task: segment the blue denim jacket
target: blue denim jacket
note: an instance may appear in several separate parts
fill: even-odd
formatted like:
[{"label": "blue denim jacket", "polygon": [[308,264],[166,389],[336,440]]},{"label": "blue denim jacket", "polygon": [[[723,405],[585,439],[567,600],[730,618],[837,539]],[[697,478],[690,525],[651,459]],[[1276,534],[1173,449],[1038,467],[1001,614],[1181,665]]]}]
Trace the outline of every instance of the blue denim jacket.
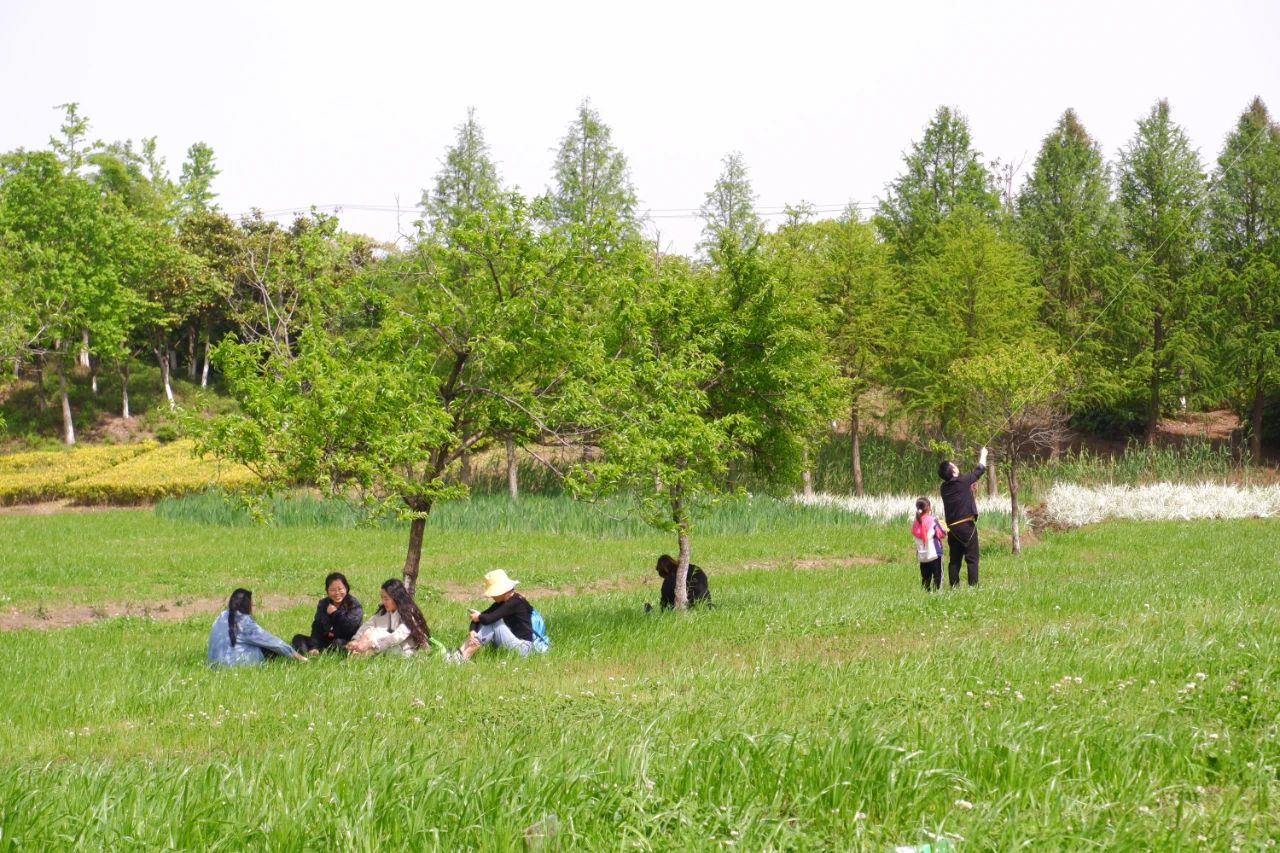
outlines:
[{"label": "blue denim jacket", "polygon": [[212,666],[237,666],[258,664],[265,660],[264,650],[287,656],[293,655],[293,649],[286,643],[259,626],[249,614],[239,613],[236,625],[236,643],[232,647],[228,633],[228,611],[224,609],[216,619],[210,633],[208,643],[208,663]]}]

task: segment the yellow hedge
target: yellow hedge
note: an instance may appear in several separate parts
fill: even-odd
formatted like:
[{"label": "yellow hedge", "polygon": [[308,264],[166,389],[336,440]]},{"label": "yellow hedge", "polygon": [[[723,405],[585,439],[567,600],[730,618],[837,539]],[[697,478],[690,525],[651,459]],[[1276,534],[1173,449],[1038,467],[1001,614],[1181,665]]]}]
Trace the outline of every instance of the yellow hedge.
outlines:
[{"label": "yellow hedge", "polygon": [[258,478],[247,468],[231,463],[192,456],[193,442],[177,441],[143,453],[120,464],[74,481],[66,486],[65,494],[81,504],[134,504],[149,503],[163,497],[212,489],[234,490],[256,483]]},{"label": "yellow hedge", "polygon": [[131,445],[105,445],[79,446],[59,450],[25,452],[0,456],[0,505],[49,500],[65,497],[68,483],[101,472],[155,448],[154,443]]}]

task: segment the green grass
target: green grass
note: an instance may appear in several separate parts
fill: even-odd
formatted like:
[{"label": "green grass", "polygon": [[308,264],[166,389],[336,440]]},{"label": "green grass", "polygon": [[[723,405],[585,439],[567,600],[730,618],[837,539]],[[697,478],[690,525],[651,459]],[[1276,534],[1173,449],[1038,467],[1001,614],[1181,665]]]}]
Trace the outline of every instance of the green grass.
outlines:
[{"label": "green grass", "polygon": [[[695,559],[709,570],[716,609],[689,615],[645,615],[639,604],[656,597],[651,556],[668,543],[655,536],[454,528],[429,534],[424,582],[440,587],[502,564],[529,585],[563,588],[619,578],[624,586],[534,600],[549,620],[552,654],[529,660],[489,656],[459,668],[428,659],[278,663],[249,671],[211,672],[202,663],[209,618],[169,623],[122,617],[51,633],[20,631],[0,636],[3,774],[0,778],[0,849],[526,849],[525,830],[555,826],[550,840],[527,849],[878,850],[949,833],[962,849],[1232,849],[1280,840],[1280,660],[1273,521],[1188,524],[1110,524],[1050,536],[1018,560],[994,550],[984,556],[982,589],[926,596],[901,530],[873,525],[760,522],[754,532],[709,533],[695,542]],[[401,559],[402,531],[329,527],[231,528],[120,511],[74,516],[0,517],[0,585],[16,606],[227,591],[242,579],[259,594],[314,590],[329,567],[350,568],[355,593],[365,599]],[[463,604],[427,596],[427,618],[446,642],[461,640]],[[259,614],[268,629],[286,635],[306,626],[309,606]],[[891,557],[873,565],[796,567],[797,559]]]}]

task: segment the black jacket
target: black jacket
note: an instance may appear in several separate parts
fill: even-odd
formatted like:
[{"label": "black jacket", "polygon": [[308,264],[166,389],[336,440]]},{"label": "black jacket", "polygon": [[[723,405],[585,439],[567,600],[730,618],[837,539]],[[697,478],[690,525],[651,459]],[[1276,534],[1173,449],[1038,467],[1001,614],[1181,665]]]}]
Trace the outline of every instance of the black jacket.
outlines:
[{"label": "black jacket", "polygon": [[[711,604],[707,577],[703,570],[693,564],[689,564],[686,579],[688,601],[690,605],[697,604],[703,602]],[[660,607],[664,609],[675,607],[676,573],[663,578],[661,589],[660,600]]]},{"label": "black jacket", "polygon": [[531,621],[532,607],[522,595],[516,593],[504,602],[496,602],[480,614],[476,621],[482,624],[492,624],[502,620],[508,629],[520,640],[533,641],[533,634]]},{"label": "black jacket", "polygon": [[336,643],[344,644],[354,636],[363,622],[363,610],[361,604],[354,596],[348,595],[343,607],[331,614],[326,611],[332,602],[326,597],[318,602],[311,630],[311,639],[314,647],[323,649]]},{"label": "black jacket", "polygon": [[946,521],[949,526],[959,520],[972,517],[976,519],[978,512],[972,487],[985,471],[985,466],[979,464],[971,473],[958,475],[941,483],[940,491],[943,502]]}]

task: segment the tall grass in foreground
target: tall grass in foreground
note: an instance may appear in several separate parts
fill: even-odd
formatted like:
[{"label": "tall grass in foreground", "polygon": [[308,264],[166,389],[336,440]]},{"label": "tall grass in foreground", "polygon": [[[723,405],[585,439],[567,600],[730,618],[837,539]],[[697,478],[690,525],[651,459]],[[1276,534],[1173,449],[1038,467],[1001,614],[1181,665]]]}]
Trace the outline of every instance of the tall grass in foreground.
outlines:
[{"label": "tall grass in foreground", "polygon": [[[1259,849],[1280,838],[1280,638],[1274,576],[1252,569],[1274,558],[1274,524],[1246,521],[1194,524],[1113,524],[1054,536],[1018,560],[998,554],[985,559],[983,589],[925,596],[909,563],[854,568],[761,569],[711,576],[717,609],[682,615],[644,614],[626,591],[542,598],[554,644],[551,655],[525,660],[491,654],[460,668],[429,659],[279,663],[248,671],[211,672],[201,664],[208,619],[169,623],[120,618],[57,633],[17,632],[0,642],[0,705],[7,710],[0,740],[9,771],[0,776],[0,847],[41,849],[386,850],[869,850],[949,836],[961,850]],[[304,607],[261,617],[278,632],[309,617]],[[443,622],[433,627],[452,643],[461,629]],[[282,541],[312,533],[269,530]]]}]

